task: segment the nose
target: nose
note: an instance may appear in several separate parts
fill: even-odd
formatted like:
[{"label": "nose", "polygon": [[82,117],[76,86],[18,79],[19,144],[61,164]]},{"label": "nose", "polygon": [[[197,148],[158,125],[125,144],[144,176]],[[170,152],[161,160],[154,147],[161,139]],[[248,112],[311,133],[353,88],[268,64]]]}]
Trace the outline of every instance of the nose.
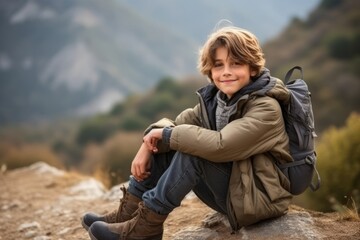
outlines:
[{"label": "nose", "polygon": [[222,75],[225,76],[230,76],[232,74],[231,71],[230,66],[226,65],[225,64],[223,70]]}]

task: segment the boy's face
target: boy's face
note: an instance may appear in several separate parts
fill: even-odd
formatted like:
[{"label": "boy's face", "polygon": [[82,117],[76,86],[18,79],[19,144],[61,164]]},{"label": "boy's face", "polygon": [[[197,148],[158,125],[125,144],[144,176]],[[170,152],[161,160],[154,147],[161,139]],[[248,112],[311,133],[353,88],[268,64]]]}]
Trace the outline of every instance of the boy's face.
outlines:
[{"label": "boy's face", "polygon": [[242,63],[230,58],[228,52],[228,50],[224,47],[220,47],[216,49],[215,56],[215,64],[211,69],[211,73],[212,79],[217,88],[225,94],[230,98],[238,91],[250,83],[250,77],[256,75],[256,72],[250,70],[250,65]]}]

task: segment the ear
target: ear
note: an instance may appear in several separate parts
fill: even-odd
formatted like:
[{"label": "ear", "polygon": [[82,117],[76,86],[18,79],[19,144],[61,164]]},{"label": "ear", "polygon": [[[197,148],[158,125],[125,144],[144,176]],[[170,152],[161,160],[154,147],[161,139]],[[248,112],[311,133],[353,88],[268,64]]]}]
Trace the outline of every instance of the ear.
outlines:
[{"label": "ear", "polygon": [[257,74],[256,68],[255,70],[254,67],[253,68],[250,64],[249,67],[250,73],[250,77],[255,77]]}]

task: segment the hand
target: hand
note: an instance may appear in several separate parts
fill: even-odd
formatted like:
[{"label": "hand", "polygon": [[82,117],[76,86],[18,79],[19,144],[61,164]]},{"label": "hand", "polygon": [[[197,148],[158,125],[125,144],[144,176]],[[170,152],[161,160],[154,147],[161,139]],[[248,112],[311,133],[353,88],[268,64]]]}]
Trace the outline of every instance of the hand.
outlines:
[{"label": "hand", "polygon": [[149,151],[151,151],[154,153],[158,152],[157,144],[160,139],[161,141],[162,137],[163,130],[162,128],[160,129],[152,129],[148,134],[143,137],[143,141],[146,145]]},{"label": "hand", "polygon": [[142,181],[147,178],[151,173],[149,172],[150,166],[151,168],[151,163],[150,158],[151,160],[152,151],[149,150],[145,143],[144,142],[141,146],[132,162],[131,168],[131,172],[134,177],[137,181]]}]

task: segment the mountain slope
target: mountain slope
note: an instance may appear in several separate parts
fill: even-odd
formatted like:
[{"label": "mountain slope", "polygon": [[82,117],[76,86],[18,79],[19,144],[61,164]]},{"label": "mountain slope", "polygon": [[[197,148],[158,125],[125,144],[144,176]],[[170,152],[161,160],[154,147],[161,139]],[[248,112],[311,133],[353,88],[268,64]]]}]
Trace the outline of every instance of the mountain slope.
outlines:
[{"label": "mountain slope", "polygon": [[[77,113],[91,113],[108,108],[107,103],[117,101],[130,92],[138,92],[146,89],[153,85],[162,75],[176,75],[193,72],[195,68],[194,44],[190,41],[153,24],[127,8],[114,1],[50,1],[38,0],[24,2],[15,0],[9,2],[1,1],[0,6],[0,36],[0,92],[0,123],[23,120],[38,119]],[[170,52],[173,46],[177,47]]]},{"label": "mountain slope", "polygon": [[67,0],[59,1],[31,0],[27,1],[15,0],[10,1],[0,0],[0,125],[82,115],[88,115],[109,110],[114,102],[119,101],[130,93],[147,91],[161,78],[165,76],[178,77],[196,73],[197,49],[221,18],[227,18],[239,26],[251,29],[263,39],[273,36],[280,30],[293,15],[302,17],[320,0],[315,0],[300,4],[282,0],[271,3],[267,1],[240,3],[234,0],[222,1],[197,1],[192,3],[179,1],[142,1],[110,0],[106,1],[94,0]]},{"label": "mountain slope", "polygon": [[301,65],[304,69],[305,79],[308,83],[312,93],[314,112],[316,120],[317,129],[320,131],[332,125],[342,126],[350,113],[354,111],[360,112],[360,73],[359,69],[360,59],[360,50],[359,46],[360,38],[360,2],[349,0],[323,0],[318,8],[312,12],[308,19],[304,21],[296,19],[275,39],[265,44],[264,49],[267,60],[267,65],[275,76],[283,77],[288,69],[295,65]]}]

